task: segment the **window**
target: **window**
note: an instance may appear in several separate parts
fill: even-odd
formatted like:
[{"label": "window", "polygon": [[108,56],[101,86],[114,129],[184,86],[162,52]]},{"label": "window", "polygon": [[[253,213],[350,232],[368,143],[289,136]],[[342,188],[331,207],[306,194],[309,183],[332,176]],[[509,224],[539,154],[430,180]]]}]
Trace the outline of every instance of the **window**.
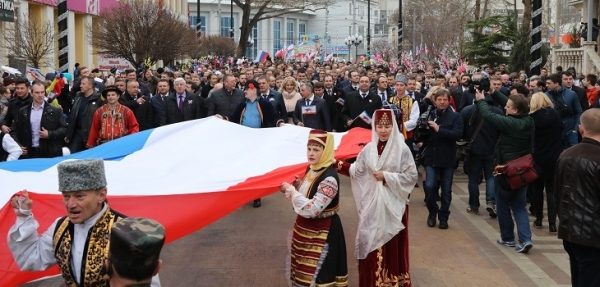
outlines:
[{"label": "window", "polygon": [[249,59],[255,59],[257,55],[258,51],[258,29],[256,24],[252,29],[251,34],[249,38],[249,40],[252,44],[253,45],[248,45],[246,49],[246,57]]},{"label": "window", "polygon": [[225,37],[230,37],[230,30],[233,26],[233,19],[229,17],[221,17],[220,30],[220,36]]},{"label": "window", "polygon": [[197,30],[197,26],[200,22],[200,30],[204,33],[206,33],[206,17],[204,16],[200,16],[200,20],[198,23],[198,17],[196,16],[190,16],[190,25],[193,29]]},{"label": "window", "polygon": [[289,45],[294,44],[295,28],[295,21],[293,20],[288,20],[287,23],[287,40],[286,45]]},{"label": "window", "polygon": [[274,55],[278,50],[282,49],[281,34],[281,21],[279,20],[274,20],[273,23],[273,51],[272,55]]},{"label": "window", "polygon": [[299,26],[299,42],[304,41],[304,37],[306,34],[306,24],[304,23],[300,23]]}]

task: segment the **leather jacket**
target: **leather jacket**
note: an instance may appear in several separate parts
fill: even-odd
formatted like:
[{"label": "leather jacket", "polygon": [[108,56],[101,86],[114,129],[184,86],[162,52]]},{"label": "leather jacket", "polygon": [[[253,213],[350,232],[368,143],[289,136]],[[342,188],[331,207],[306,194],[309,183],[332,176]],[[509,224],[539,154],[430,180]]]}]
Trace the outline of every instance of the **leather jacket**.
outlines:
[{"label": "leather jacket", "polygon": [[560,221],[558,237],[564,240],[577,244],[600,248],[600,188],[600,177],[596,176],[600,173],[600,142],[589,138],[584,138],[582,142],[564,151],[559,158],[557,165],[556,178],[556,194],[558,201],[558,214]]}]

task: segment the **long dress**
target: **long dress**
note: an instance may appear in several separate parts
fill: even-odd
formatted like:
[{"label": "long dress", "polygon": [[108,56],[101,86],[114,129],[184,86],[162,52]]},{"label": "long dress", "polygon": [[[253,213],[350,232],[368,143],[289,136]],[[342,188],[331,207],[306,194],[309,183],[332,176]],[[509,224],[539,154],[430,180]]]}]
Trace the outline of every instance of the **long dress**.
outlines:
[{"label": "long dress", "polygon": [[[377,144],[369,143],[358,157],[355,163],[351,165],[340,161],[338,165],[338,172],[350,176],[352,181],[352,187],[359,213],[359,223],[356,241],[356,252],[359,262],[359,287],[400,286],[412,286],[409,271],[408,235],[408,196],[417,180],[417,171],[410,151],[404,143],[381,141],[377,140]],[[385,181],[376,181],[372,173],[378,170],[384,170]]]},{"label": "long dress", "polygon": [[338,176],[333,165],[316,171],[309,169],[298,191],[294,189],[292,193],[292,203],[295,211],[298,215],[293,228],[290,262],[290,279],[293,286],[348,286],[348,280],[345,238],[341,222],[337,212],[339,208]]}]

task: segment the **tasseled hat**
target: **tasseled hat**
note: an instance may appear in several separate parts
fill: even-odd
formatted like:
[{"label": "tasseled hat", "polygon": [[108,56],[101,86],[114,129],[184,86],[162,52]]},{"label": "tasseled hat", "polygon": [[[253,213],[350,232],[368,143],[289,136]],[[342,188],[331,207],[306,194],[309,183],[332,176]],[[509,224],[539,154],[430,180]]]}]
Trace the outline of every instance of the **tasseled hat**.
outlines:
[{"label": "tasseled hat", "polygon": [[312,144],[310,143],[316,144],[323,145],[321,146],[325,147],[327,139],[327,132],[322,130],[314,129],[310,131],[309,135],[308,144]]},{"label": "tasseled hat", "polygon": [[392,124],[393,111],[389,109],[379,109],[374,112],[374,116],[373,116],[375,124],[376,125],[392,125],[393,123]]}]

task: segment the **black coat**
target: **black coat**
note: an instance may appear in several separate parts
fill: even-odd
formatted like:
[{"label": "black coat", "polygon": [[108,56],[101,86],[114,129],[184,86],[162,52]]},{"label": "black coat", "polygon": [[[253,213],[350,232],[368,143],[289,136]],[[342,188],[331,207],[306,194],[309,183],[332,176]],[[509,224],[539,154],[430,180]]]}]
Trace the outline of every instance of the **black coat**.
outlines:
[{"label": "black coat", "polygon": [[[481,126],[472,143],[470,146],[470,150],[471,154],[483,157],[487,156],[488,157],[493,158],[497,141],[498,141],[499,133],[494,125],[490,122],[483,119],[478,109],[477,105],[469,105],[460,112],[464,125],[464,140],[471,141],[476,130],[479,125]],[[498,107],[491,106],[492,112],[502,115],[502,111]]]},{"label": "black coat", "polygon": [[[131,95],[126,92],[119,98],[119,102],[132,110],[138,122],[140,131],[150,129],[155,127],[154,112],[154,108],[152,105],[150,97],[142,94],[139,94],[135,97]],[[137,101],[140,97],[144,98],[145,102],[143,104],[139,104]]]},{"label": "black coat", "polygon": [[332,129],[328,106],[325,100],[317,97],[313,95],[313,100],[310,105],[316,107],[316,114],[312,115],[304,115],[301,108],[305,106],[305,99],[303,98],[297,101],[293,115],[294,124],[299,124],[297,123],[302,122],[304,126],[314,129],[318,129],[326,131],[331,131]]},{"label": "black coat", "polygon": [[166,105],[167,98],[170,94],[171,93],[167,93],[165,96],[159,95],[158,94],[154,96],[150,99],[151,104],[153,108],[154,116],[154,125],[155,127],[159,127],[167,124],[166,117],[167,108]]},{"label": "black coat", "polygon": [[584,88],[577,86],[572,86],[571,90],[575,92],[577,95],[583,112],[589,108],[589,105],[586,92]]},{"label": "black coat", "polygon": [[[62,148],[64,144],[64,139],[67,127],[62,112],[59,108],[54,107],[45,102],[40,123],[40,128],[45,128],[48,132],[48,139],[39,138],[39,157],[53,157],[62,155]],[[31,105],[20,108],[16,124],[16,136],[15,140],[21,145],[29,149],[32,147],[32,129],[30,121],[31,115]]]},{"label": "black coat", "polygon": [[[4,119],[0,124],[1,125],[5,125],[9,127],[13,130],[15,129],[14,122],[16,121],[20,109],[26,106],[30,106],[32,102],[32,97],[29,93],[25,98],[22,99],[16,96],[9,100],[7,107],[8,108],[7,113]],[[11,136],[15,137],[14,131],[12,131]]]},{"label": "black coat", "polygon": [[166,98],[166,124],[170,124],[174,123],[202,118],[206,116],[204,105],[204,98],[198,95],[193,95],[186,92],[185,98],[182,111],[179,110],[178,103],[177,95],[172,93]]},{"label": "black coat", "polygon": [[556,110],[551,108],[544,108],[546,109],[541,109],[531,114],[533,120],[535,125],[534,152],[534,160],[542,169],[553,170],[559,156],[562,151],[561,140],[563,135],[562,128],[562,122],[560,116]]},{"label": "black coat", "polygon": [[434,113],[435,121],[440,127],[438,132],[431,131],[431,135],[425,140],[424,144],[425,148],[424,153],[424,165],[441,168],[455,168],[457,164],[456,159],[456,141],[462,137],[463,133],[463,121],[461,116],[459,113],[452,111],[449,106],[445,111],[442,112],[435,110],[431,112]]},{"label": "black coat", "polygon": [[358,91],[354,91],[346,93],[345,98],[343,110],[342,112],[344,123],[348,123],[348,120],[353,120],[352,124],[347,128],[360,127],[371,129],[371,124],[366,122],[359,118],[357,118],[361,113],[366,112],[372,118],[374,111],[381,108],[382,106],[381,98],[377,94],[373,93],[368,93],[367,97],[363,99]]},{"label": "black coat", "polygon": [[343,93],[339,90],[334,87],[331,91],[325,90],[323,97],[328,104],[331,120],[332,125],[332,129],[337,132],[341,132],[346,131],[346,129],[342,114],[342,110],[344,105],[345,97]]},{"label": "black coat", "polygon": [[[262,115],[261,128],[274,127],[276,122],[275,112],[271,103],[263,98],[258,97],[258,106]],[[246,99],[237,106],[231,118],[231,121],[242,125],[242,118],[246,108]]]},{"label": "black coat", "polygon": [[269,92],[266,98],[264,98],[262,92],[260,95],[261,97],[271,103],[274,112],[275,120],[276,123],[283,122],[283,123],[287,122],[287,112],[284,100],[283,101],[283,96],[278,92],[272,89],[269,89]]},{"label": "black coat", "polygon": [[589,138],[584,138],[582,142],[564,151],[558,159],[556,172],[555,189],[558,207],[558,215],[560,223],[558,230],[558,237],[569,242],[592,247],[600,250],[600,220],[598,220],[598,210],[600,210],[600,196],[598,190],[600,183],[600,147],[600,142]]},{"label": "black coat", "polygon": [[[77,94],[73,101],[72,109],[68,119],[68,126],[67,131],[65,136],[70,143],[73,139],[73,138],[76,133],[80,134],[82,139],[87,140],[89,133],[93,116],[96,110],[104,104],[104,102],[99,93],[95,92],[87,98],[81,93]],[[80,116],[80,107],[84,102],[85,101],[88,103]],[[77,119],[79,118],[80,122],[80,127],[78,127]]]}]

